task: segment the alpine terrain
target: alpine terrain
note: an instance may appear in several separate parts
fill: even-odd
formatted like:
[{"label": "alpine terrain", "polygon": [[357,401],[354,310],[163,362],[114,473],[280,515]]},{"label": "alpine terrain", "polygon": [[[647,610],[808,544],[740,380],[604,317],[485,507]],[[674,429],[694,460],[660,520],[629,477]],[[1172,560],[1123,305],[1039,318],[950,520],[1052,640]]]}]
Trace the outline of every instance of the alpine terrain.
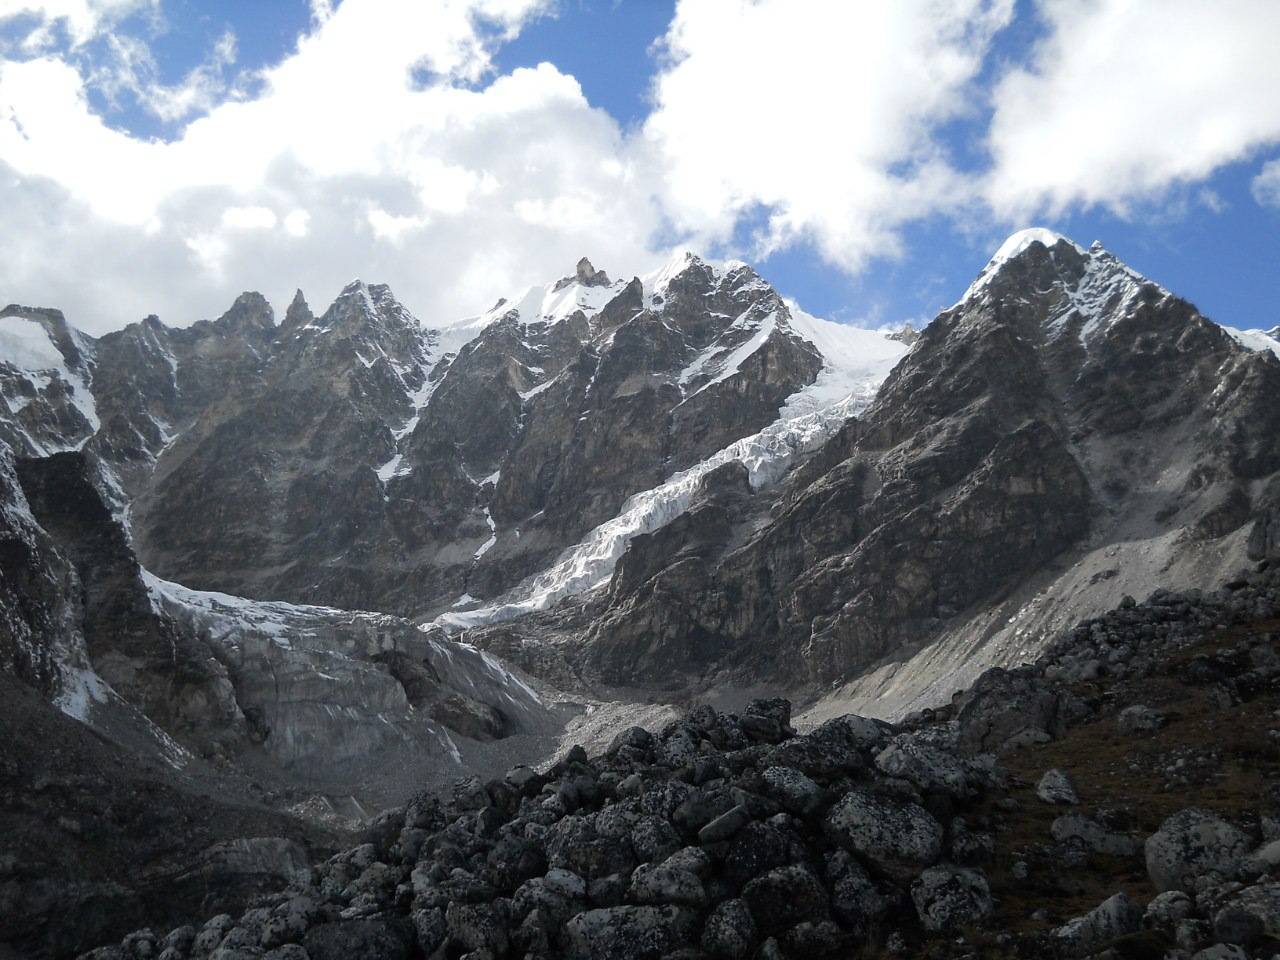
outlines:
[{"label": "alpine terrain", "polygon": [[280,317],[259,293],[243,293],[220,318],[172,328],[153,316],[97,339],[79,331],[55,308],[8,305],[0,324],[0,957],[93,957],[99,960],[505,958],[1140,957],[1224,958],[1280,954],[1280,527],[1280,332],[1223,328],[1104,249],[1035,228],[1011,236],[957,302],[920,330],[887,335],[809,317],[745,264],[680,255],[649,276],[614,280],[589,262],[458,323],[421,322],[384,286],[353,281],[320,313],[299,292]]}]

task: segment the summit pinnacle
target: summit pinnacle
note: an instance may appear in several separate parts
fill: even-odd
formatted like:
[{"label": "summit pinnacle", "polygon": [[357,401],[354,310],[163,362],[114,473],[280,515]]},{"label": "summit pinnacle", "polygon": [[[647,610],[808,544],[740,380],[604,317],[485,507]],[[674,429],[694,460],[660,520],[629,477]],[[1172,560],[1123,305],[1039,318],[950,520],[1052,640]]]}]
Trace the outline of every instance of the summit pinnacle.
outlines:
[{"label": "summit pinnacle", "polygon": [[605,287],[610,286],[611,282],[606,273],[595,269],[587,257],[583,257],[576,266],[576,278],[579,284],[590,287]]}]

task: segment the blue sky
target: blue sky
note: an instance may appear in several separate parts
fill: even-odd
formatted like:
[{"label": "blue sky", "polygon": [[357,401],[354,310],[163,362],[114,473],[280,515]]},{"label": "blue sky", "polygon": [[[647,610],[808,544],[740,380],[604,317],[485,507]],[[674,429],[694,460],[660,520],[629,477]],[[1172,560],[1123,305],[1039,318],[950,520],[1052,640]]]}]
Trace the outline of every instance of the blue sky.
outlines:
[{"label": "blue sky", "polygon": [[1009,232],[1046,225],[1086,245],[1097,239],[1136,269],[1191,300],[1216,321],[1245,329],[1280,324],[1280,97],[1280,60],[1267,48],[1280,31],[1280,5],[1268,0],[883,0],[417,0],[0,0],[0,283],[0,301],[60,306],[79,327],[100,333],[154,312],[177,326],[220,313],[242,289],[259,289],[281,309],[298,286],[321,309],[352,276],[387,283],[425,323],[439,324],[483,311],[498,297],[566,273],[583,254],[614,276],[646,272],[680,249],[744,260],[814,314],[872,326],[922,323],[956,299]]}]

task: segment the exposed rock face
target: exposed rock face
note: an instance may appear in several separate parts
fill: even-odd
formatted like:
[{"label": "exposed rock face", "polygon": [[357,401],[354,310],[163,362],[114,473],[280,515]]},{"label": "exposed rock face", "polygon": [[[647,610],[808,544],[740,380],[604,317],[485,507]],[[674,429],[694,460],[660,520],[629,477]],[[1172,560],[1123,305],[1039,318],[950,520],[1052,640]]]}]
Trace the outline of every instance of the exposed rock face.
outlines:
[{"label": "exposed rock face", "polygon": [[0,719],[7,734],[0,741],[0,819],[5,831],[0,858],[0,945],[20,957],[67,957],[143,925],[164,924],[166,929],[208,912],[244,910],[251,895],[287,885],[294,871],[329,853],[339,844],[335,833],[265,807],[261,799],[235,780],[202,779],[141,756],[132,743],[124,750],[53,707],[35,691],[8,677],[0,677]]},{"label": "exposed rock face", "polygon": [[[1033,240],[993,263],[962,301],[937,317],[884,385],[870,408],[767,497],[682,516],[681,528],[634,540],[614,575],[603,612],[556,642],[580,648],[584,675],[613,683],[678,685],[692,675],[747,683],[761,675],[825,687],[888,663],[884,675],[838,696],[863,690],[867,707],[939,697],[939,672],[965,665],[954,686],[1025,648],[1044,629],[1148,575],[1145,566],[1106,568],[1106,554],[1134,543],[1161,559],[1167,575],[1198,583],[1206,564],[1222,564],[1223,549],[1239,564],[1249,531],[1256,556],[1267,555],[1270,512],[1280,493],[1276,447],[1266,439],[1280,424],[1280,363],[1271,353],[1246,351],[1184,301],[1139,277],[1098,247],[1088,252],[1061,238],[1049,246]],[[1056,723],[1049,703],[1042,723]],[[1060,576],[1052,602],[1045,591]]]},{"label": "exposed rock face", "polygon": [[0,559],[0,666],[0,670],[49,696],[59,691],[61,682],[56,650],[72,645],[77,635],[78,619],[69,587],[76,582],[70,563],[32,516],[18,480],[10,450],[0,442]]},{"label": "exposed rock face", "polygon": [[6,400],[5,409],[0,415],[0,440],[18,456],[39,456],[84,445],[99,427],[90,386],[95,367],[93,340],[70,327],[59,310],[10,305],[0,310],[0,395]]},{"label": "exposed rock face", "polygon": [[[418,614],[443,609],[460,596],[492,597],[546,562],[594,526],[612,517],[626,498],[775,419],[784,398],[815,379],[824,362],[817,350],[790,330],[786,304],[745,265],[723,273],[690,258],[655,282],[612,283],[584,259],[575,276],[459,327],[425,331],[384,287],[354,283],[317,319],[299,298],[277,329],[262,298],[246,294],[227,315],[199,330],[169,331],[149,321],[105,340],[98,359],[104,417],[114,428],[105,454],[138,466],[132,521],[143,562],[169,579],[244,595]],[[225,386],[217,397],[208,392],[209,370],[217,370]],[[164,375],[171,383],[143,382]]]}]

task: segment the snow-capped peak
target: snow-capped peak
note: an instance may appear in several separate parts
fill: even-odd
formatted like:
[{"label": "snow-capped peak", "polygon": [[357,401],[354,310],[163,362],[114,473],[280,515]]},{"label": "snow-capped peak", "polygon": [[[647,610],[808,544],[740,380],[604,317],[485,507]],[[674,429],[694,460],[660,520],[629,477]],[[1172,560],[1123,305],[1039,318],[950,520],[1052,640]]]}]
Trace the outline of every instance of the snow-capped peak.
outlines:
[{"label": "snow-capped peak", "polygon": [[[1045,228],[1031,228],[1014,234],[1003,244],[952,309],[957,309],[988,295],[992,281],[1003,272],[1007,264],[1021,257],[1035,245],[1040,244],[1049,251],[1058,272],[1053,286],[1060,287],[1067,296],[1067,304],[1047,325],[1058,332],[1078,326],[1079,340],[1086,345],[1096,332],[1109,326],[1108,319],[1123,315],[1126,304],[1138,297],[1144,288],[1152,287],[1168,297],[1168,292],[1129,267],[1095,241],[1087,250],[1065,236]],[[1063,257],[1063,244],[1070,254]]]},{"label": "snow-capped peak", "polygon": [[1014,233],[1004,242],[991,259],[990,264],[999,264],[1011,259],[1026,250],[1034,243],[1040,243],[1047,248],[1052,248],[1062,241],[1074,247],[1082,255],[1086,253],[1085,249],[1064,235],[1044,227],[1032,227]]},{"label": "snow-capped peak", "polygon": [[[1024,253],[1034,244],[1038,243],[1049,249],[1054,249],[1059,243],[1066,243],[1082,256],[1088,256],[1089,252],[1078,244],[1061,234],[1044,227],[1032,227],[1014,233],[1003,243],[972,283],[958,302],[957,306],[966,302],[979,295],[1000,272],[1007,263]],[[1095,249],[1102,249],[1095,244]]]},{"label": "snow-capped peak", "polygon": [[336,299],[323,316],[312,320],[302,329],[311,328],[323,331],[339,330],[350,331],[353,322],[360,327],[371,323],[377,326],[398,328],[407,327],[417,330],[421,325],[415,316],[400,303],[386,284],[369,284],[356,278],[344,286]]},{"label": "snow-capped peak", "polygon": [[[540,323],[556,324],[580,312],[589,317],[594,316],[626,287],[626,281],[618,281],[604,285],[592,282],[584,283],[581,276],[588,271],[580,269],[579,274],[548,283],[532,285],[513,298],[504,298],[480,316],[466,318],[451,326],[457,329],[472,329],[476,333],[493,323],[503,320],[510,320],[524,327]],[[584,262],[590,270],[589,280],[598,274],[583,257],[580,268]]]},{"label": "snow-capped peak", "polygon": [[656,270],[641,277],[645,304],[654,309],[661,309],[672,282],[687,273],[695,271],[705,275],[710,290],[730,280],[734,289],[754,284],[766,285],[746,262],[734,259],[721,262],[706,260],[691,251],[682,251]]}]

